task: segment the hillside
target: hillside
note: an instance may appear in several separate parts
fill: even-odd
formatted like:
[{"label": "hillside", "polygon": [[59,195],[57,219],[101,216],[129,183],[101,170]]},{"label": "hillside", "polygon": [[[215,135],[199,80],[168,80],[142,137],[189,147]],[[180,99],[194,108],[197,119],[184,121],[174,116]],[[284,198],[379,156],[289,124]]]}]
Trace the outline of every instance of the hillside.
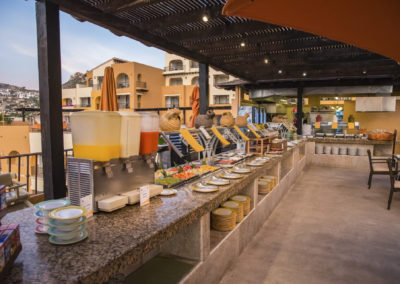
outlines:
[{"label": "hillside", "polygon": [[33,92],[38,92],[38,90],[31,90],[24,88],[26,87],[21,87],[9,84],[4,83],[0,83],[0,89],[9,89],[15,91]]}]

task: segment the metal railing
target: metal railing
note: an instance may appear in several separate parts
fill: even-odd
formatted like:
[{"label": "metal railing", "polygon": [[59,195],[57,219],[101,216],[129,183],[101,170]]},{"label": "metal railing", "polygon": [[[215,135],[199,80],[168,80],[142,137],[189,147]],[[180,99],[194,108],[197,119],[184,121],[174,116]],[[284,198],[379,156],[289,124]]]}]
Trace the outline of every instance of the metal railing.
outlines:
[{"label": "metal railing", "polygon": [[[22,154],[16,155],[4,156],[0,157],[0,173],[13,173],[13,166],[17,165],[16,173],[18,182],[20,182],[23,175],[21,172],[21,167],[24,158],[26,162],[26,173],[25,175],[27,192],[30,193],[30,182],[31,182],[30,178],[34,175],[35,179],[35,183],[34,194],[38,194],[38,178],[39,172],[43,168],[39,163],[39,157],[43,155],[40,151],[35,153]],[[64,158],[68,157],[69,155],[73,155],[73,149],[64,149]],[[2,168],[3,160],[7,161],[8,171]],[[32,162],[34,165],[31,169],[30,163]],[[17,164],[14,163],[17,161]]]},{"label": "metal railing", "polygon": [[140,81],[136,81],[136,88],[142,88],[147,89],[147,83],[145,82]]},{"label": "metal railing", "polygon": [[129,103],[118,103],[118,108],[121,109],[129,109],[130,107]]},{"label": "metal railing", "polygon": [[166,66],[165,68],[164,66],[164,70],[165,72],[172,71],[184,71],[184,66]]}]

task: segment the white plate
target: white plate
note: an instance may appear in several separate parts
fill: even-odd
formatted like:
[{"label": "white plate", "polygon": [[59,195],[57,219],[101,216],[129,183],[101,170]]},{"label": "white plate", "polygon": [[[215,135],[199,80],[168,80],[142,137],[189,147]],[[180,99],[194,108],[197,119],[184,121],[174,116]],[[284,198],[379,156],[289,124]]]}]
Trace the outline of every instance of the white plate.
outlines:
[{"label": "white plate", "polygon": [[63,199],[58,199],[56,200],[49,200],[41,202],[35,205],[34,207],[36,210],[49,211],[62,207],[69,206],[71,201]]},{"label": "white plate", "polygon": [[249,173],[252,171],[248,168],[244,168],[234,167],[232,170],[232,172],[237,173],[241,173],[239,174],[244,173]]},{"label": "white plate", "polygon": [[49,228],[49,226],[45,225],[39,225],[35,227],[35,233],[42,234],[46,234],[49,232],[47,232]]},{"label": "white plate", "polygon": [[222,178],[229,179],[239,179],[243,177],[239,174],[233,173],[223,173],[219,176]]},{"label": "white plate", "polygon": [[229,181],[227,180],[214,177],[210,178],[212,179],[207,180],[207,184],[219,186],[228,185],[229,183]]},{"label": "white plate", "polygon": [[175,189],[165,189],[159,194],[163,196],[168,196],[177,194],[177,190]]},{"label": "white plate", "polygon": [[264,165],[264,163],[249,162],[250,163],[247,163],[248,166],[259,167]]},{"label": "white plate", "polygon": [[206,193],[210,192],[214,192],[219,190],[217,186],[209,185],[203,185],[200,183],[198,183],[194,185],[193,184],[192,188],[194,191]]},{"label": "white plate", "polygon": [[88,234],[86,231],[82,231],[76,238],[69,240],[64,240],[60,239],[55,236],[50,236],[49,238],[49,242],[53,244],[60,245],[64,245],[73,244],[81,241],[87,238]]}]

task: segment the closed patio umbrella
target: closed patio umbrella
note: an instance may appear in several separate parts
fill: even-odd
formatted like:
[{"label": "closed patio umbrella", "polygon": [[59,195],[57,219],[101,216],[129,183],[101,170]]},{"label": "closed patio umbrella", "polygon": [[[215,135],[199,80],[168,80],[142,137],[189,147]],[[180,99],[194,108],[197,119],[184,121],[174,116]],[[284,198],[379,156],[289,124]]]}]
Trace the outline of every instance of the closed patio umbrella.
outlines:
[{"label": "closed patio umbrella", "polygon": [[196,85],[193,89],[191,99],[192,97],[192,118],[191,120],[190,127],[194,127],[194,123],[196,118],[199,114],[199,106],[200,108],[199,99],[199,87],[197,86]]},{"label": "closed patio umbrella", "polygon": [[118,111],[118,107],[116,93],[116,86],[113,69],[110,67],[106,67],[104,72],[103,83],[102,81],[101,91],[100,104],[99,109],[103,111]]},{"label": "closed patio umbrella", "polygon": [[292,28],[346,43],[374,52],[393,59],[400,63],[400,38],[399,34],[400,26],[400,0],[327,0],[323,1],[307,0],[228,0],[223,9],[224,15],[241,17]]}]

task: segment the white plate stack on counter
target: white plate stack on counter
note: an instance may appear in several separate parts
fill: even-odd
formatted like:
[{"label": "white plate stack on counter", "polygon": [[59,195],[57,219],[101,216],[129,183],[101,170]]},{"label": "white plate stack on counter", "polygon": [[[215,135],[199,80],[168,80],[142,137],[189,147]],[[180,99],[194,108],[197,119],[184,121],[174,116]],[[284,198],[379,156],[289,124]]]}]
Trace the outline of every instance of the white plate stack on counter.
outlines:
[{"label": "white plate stack on counter", "polygon": [[48,232],[50,220],[49,215],[51,211],[60,208],[65,207],[70,205],[70,200],[60,199],[58,200],[49,200],[41,202],[35,205],[34,207],[36,210],[35,214],[34,214],[36,218],[35,222],[36,222],[35,232],[39,234],[47,234]]}]

